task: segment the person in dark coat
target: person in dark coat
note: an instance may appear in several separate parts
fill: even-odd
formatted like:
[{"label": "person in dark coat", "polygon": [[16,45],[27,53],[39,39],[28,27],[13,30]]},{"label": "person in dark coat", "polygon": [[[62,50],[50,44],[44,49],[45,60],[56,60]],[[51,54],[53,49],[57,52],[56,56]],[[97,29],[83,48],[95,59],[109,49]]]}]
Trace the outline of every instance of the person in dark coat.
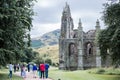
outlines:
[{"label": "person in dark coat", "polygon": [[49,64],[46,63],[45,66],[45,77],[48,78],[48,74]]},{"label": "person in dark coat", "polygon": [[30,72],[30,64],[27,65],[28,72]]}]

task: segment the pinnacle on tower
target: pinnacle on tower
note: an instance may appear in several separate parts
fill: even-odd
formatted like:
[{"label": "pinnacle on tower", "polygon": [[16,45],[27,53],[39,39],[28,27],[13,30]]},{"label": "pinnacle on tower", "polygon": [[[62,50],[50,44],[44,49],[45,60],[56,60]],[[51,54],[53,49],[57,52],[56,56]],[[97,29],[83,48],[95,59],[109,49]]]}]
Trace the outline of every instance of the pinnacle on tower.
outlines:
[{"label": "pinnacle on tower", "polygon": [[78,28],[82,30],[82,25],[80,17],[79,19]]},{"label": "pinnacle on tower", "polygon": [[63,10],[63,13],[68,13],[66,14],[71,15],[69,6],[66,1],[66,4]]},{"label": "pinnacle on tower", "polygon": [[79,17],[79,21],[78,26],[81,27],[82,27],[81,19]]},{"label": "pinnacle on tower", "polygon": [[97,19],[96,24],[96,26],[99,26],[99,19]]},{"label": "pinnacle on tower", "polygon": [[100,24],[99,19],[97,19],[96,24],[96,29],[100,29]]},{"label": "pinnacle on tower", "polygon": [[68,5],[66,1],[66,7]]},{"label": "pinnacle on tower", "polygon": [[68,11],[70,9],[68,3],[67,5],[67,1],[65,6],[64,11]]}]

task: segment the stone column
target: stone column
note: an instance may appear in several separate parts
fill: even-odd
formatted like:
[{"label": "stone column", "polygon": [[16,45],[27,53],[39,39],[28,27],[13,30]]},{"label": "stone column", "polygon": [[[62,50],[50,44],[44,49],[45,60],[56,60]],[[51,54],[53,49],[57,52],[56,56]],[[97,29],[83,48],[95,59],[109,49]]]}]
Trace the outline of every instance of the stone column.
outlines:
[{"label": "stone column", "polygon": [[96,67],[101,67],[101,59],[99,47],[96,47]]},{"label": "stone column", "polygon": [[78,48],[78,69],[83,69],[83,64],[84,66],[83,61],[83,31],[82,26],[81,19],[79,19],[78,28],[78,45],[79,43]]},{"label": "stone column", "polygon": [[78,51],[78,69],[83,69],[83,51],[81,41],[79,42]]}]

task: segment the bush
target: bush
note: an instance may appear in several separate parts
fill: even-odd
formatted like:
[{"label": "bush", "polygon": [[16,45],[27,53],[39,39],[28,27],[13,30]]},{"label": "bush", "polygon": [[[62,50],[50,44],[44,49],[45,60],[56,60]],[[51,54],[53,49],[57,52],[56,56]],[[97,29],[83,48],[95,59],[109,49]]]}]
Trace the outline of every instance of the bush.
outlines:
[{"label": "bush", "polygon": [[115,68],[117,69],[109,68],[107,70],[106,68],[106,73],[104,74],[115,75],[120,75],[120,69]]},{"label": "bush", "polygon": [[35,57],[37,58],[33,60],[34,63],[39,64],[44,63],[44,61],[42,57]]},{"label": "bush", "polygon": [[99,69],[95,72],[98,74],[101,74],[105,72],[105,70],[103,69]]},{"label": "bush", "polygon": [[120,69],[118,68],[119,69],[107,68],[99,68],[101,69],[94,68],[96,69],[92,69],[88,70],[88,73],[97,74],[101,74],[114,75],[120,75]]},{"label": "bush", "polygon": [[52,66],[57,67],[60,65],[57,63],[52,63]]},{"label": "bush", "polygon": [[50,66],[52,64],[52,60],[51,59],[47,59],[46,58],[45,63],[48,63]]}]

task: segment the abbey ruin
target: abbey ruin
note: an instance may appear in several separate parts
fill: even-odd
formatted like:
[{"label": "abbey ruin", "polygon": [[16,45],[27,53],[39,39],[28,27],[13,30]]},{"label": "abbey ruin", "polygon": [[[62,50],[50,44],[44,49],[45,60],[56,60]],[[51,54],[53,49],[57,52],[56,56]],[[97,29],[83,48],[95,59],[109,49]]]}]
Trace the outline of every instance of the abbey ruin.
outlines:
[{"label": "abbey ruin", "polygon": [[72,20],[70,9],[68,4],[67,3],[63,10],[62,14],[61,23],[61,32],[59,40],[59,68],[65,70],[70,70],[85,69],[89,68],[100,67],[102,66],[101,62],[101,58],[98,45],[95,42],[95,37],[97,34],[97,33],[100,29],[100,24],[98,19],[96,22],[95,30],[89,30],[88,32],[84,32],[83,29],[81,20],[79,20],[78,27],[77,29],[74,29],[73,18]]}]

